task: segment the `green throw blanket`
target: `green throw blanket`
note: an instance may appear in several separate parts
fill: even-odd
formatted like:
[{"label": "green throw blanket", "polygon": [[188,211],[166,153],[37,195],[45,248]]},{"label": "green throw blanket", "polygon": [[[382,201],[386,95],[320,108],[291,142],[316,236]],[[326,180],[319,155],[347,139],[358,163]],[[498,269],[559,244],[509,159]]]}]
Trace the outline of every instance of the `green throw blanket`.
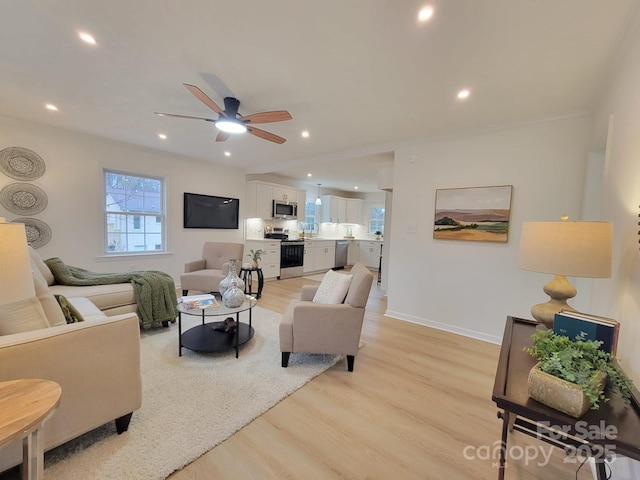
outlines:
[{"label": "green throw blanket", "polygon": [[56,282],[64,285],[77,286],[105,285],[109,284],[126,283],[132,284],[137,304],[137,313],[139,317],[141,326],[146,329],[161,326],[163,322],[174,321],[178,313],[176,308],[177,300],[175,285],[171,276],[161,271],[140,271],[119,274],[115,273],[103,273],[91,272],[80,268],[67,265],[58,258],[54,257],[44,261],[53,274]]}]

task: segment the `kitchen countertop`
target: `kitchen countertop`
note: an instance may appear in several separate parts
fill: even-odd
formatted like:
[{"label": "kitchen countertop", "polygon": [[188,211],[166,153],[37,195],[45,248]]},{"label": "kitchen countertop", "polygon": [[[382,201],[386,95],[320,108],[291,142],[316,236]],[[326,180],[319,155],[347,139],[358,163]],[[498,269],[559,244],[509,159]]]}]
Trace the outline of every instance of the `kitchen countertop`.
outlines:
[{"label": "kitchen countertop", "polygon": [[[358,238],[349,239],[341,238],[336,238],[314,237],[304,237],[304,239],[297,239],[295,240],[314,241],[334,241],[338,240],[359,241],[365,241],[378,242],[382,243],[384,241],[383,239],[377,240],[378,239]],[[263,242],[281,241],[278,239],[253,238],[246,238],[245,241],[265,241]]]}]

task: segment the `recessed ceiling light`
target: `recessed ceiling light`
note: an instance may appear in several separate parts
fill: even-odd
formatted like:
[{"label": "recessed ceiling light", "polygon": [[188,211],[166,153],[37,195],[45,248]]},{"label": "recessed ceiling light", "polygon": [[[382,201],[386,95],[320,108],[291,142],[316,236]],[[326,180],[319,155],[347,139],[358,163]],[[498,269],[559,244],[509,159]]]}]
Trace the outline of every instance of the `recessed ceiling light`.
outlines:
[{"label": "recessed ceiling light", "polygon": [[458,92],[457,97],[460,99],[465,99],[469,97],[470,93],[471,92],[467,89],[463,89]]},{"label": "recessed ceiling light", "polygon": [[312,177],[312,173],[307,173],[307,177]]},{"label": "recessed ceiling light", "polygon": [[96,45],[97,43],[94,37],[88,33],[84,32],[79,32],[78,34],[81,40],[87,43],[92,45]]},{"label": "recessed ceiling light", "polygon": [[418,20],[421,22],[425,22],[432,18],[434,11],[433,7],[429,5],[424,7],[419,11],[418,16]]},{"label": "recessed ceiling light", "polygon": [[231,155],[232,154],[228,151],[225,151],[224,154],[226,157],[230,157]]},{"label": "recessed ceiling light", "polygon": [[354,189],[357,190],[358,190],[359,187],[358,186],[354,186]]},{"label": "recessed ceiling light", "polygon": [[302,131],[301,136],[304,138],[308,138],[310,135],[308,131],[307,130],[303,130],[305,131]]},{"label": "recessed ceiling light", "polygon": [[55,105],[51,104],[47,104],[46,103],[45,108],[51,111],[58,111],[58,109]]},{"label": "recessed ceiling light", "polygon": [[161,133],[157,135],[159,136],[158,137],[163,140],[167,139],[167,135],[162,133]]}]

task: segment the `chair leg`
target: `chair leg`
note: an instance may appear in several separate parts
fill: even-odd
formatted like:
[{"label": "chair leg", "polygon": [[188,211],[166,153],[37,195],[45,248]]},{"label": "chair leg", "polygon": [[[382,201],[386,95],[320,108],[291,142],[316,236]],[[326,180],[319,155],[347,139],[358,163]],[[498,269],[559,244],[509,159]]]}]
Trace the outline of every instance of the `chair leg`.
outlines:
[{"label": "chair leg", "polygon": [[349,372],[353,372],[355,357],[354,355],[347,355],[347,360],[348,370]]},{"label": "chair leg", "polygon": [[115,420],[116,427],[117,433],[118,435],[123,433],[127,431],[132,416],[132,412],[116,419]]},{"label": "chair leg", "polygon": [[284,369],[285,368],[288,366],[288,363],[290,355],[291,352],[282,352],[282,358],[281,365]]}]

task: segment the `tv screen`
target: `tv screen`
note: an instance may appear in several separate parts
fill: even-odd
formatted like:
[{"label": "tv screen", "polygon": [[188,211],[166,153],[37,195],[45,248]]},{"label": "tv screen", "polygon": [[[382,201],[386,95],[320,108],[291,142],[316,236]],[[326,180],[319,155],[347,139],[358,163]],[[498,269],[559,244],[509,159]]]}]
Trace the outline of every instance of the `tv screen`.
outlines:
[{"label": "tv screen", "polygon": [[204,195],[184,192],[184,228],[232,229],[238,229],[239,215],[239,200],[235,198]]}]

